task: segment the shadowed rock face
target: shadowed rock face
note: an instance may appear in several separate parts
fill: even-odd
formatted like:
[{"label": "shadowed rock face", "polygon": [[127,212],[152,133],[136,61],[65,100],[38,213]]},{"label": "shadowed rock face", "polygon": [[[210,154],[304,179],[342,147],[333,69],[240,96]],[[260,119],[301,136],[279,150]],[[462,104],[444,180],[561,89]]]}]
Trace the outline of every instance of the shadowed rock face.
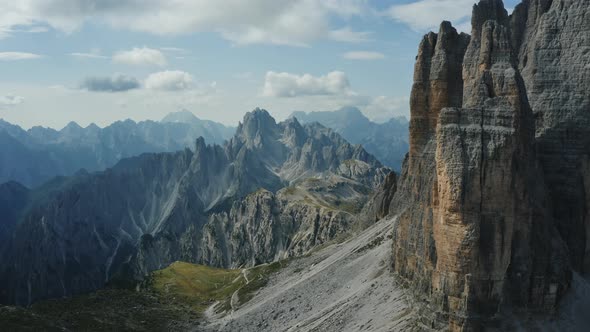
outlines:
[{"label": "shadowed rock face", "polygon": [[587,249],[589,222],[586,216],[589,206],[587,201],[590,104],[588,90],[590,75],[590,36],[589,5],[583,1],[523,1],[509,17],[500,0],[481,0],[473,9],[471,36],[459,34],[445,21],[437,34],[429,33],[421,43],[417,59],[411,103],[410,149],[389,211],[400,215],[394,234],[394,269],[414,289],[417,296],[429,302],[422,315],[427,324],[442,327],[448,324],[451,330],[479,330],[495,319],[505,307],[518,311],[551,313],[569,287],[572,269],[580,271],[588,260]]},{"label": "shadowed rock face", "polygon": [[382,182],[389,171],[359,146],[353,146],[329,129],[317,124],[303,126],[293,119],[279,124],[264,110],[257,109],[245,116],[234,137],[223,146],[206,144],[203,138],[197,139],[193,150],[188,149],[174,153],[148,154],[123,160],[111,169],[95,173],[80,172],[72,177],[57,178],[32,191],[15,184],[0,185],[0,196],[7,197],[0,210],[5,218],[0,226],[0,285],[0,302],[27,304],[39,299],[67,296],[98,289],[114,277],[124,274],[140,278],[150,271],[163,268],[177,260],[223,267],[248,266],[300,254],[331,239],[346,230],[372,190]]}]

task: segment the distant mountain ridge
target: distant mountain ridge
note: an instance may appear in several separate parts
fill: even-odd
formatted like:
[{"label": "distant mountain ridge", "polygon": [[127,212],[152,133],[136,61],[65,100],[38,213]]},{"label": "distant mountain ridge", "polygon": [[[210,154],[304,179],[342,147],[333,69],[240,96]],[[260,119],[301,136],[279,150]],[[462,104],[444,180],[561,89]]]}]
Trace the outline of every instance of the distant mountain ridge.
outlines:
[{"label": "distant mountain ridge", "polygon": [[233,138],[221,145],[207,145],[202,137],[197,139],[193,148],[170,153],[147,153],[136,157],[123,159],[114,166],[102,172],[90,173],[81,171],[70,177],[58,177],[31,191],[13,182],[0,185],[0,195],[3,199],[0,210],[6,217],[0,232],[0,285],[0,302],[27,304],[39,299],[67,296],[97,289],[119,274],[139,277],[178,260],[223,267],[249,266],[301,254],[349,229],[372,191],[382,183],[390,171],[359,145],[351,145],[335,132],[316,123],[303,125],[293,118],[278,124],[265,110],[257,109],[245,115]]},{"label": "distant mountain ridge", "polygon": [[403,117],[399,117],[393,118],[384,123],[376,123],[369,120],[357,107],[347,107],[334,111],[327,111],[311,112],[307,113],[302,111],[293,112],[289,117],[295,117],[302,123],[306,123],[317,122],[335,131],[352,144],[361,144],[367,151],[375,156],[385,165],[397,171],[400,171],[405,155],[409,149],[409,123],[407,119]]},{"label": "distant mountain ridge", "polygon": [[37,186],[55,176],[62,175],[70,175],[81,169],[92,171],[102,170],[113,165],[122,158],[130,157],[149,152],[170,152],[192,147],[196,138],[202,136],[207,142],[221,143],[232,136],[234,129],[212,121],[202,120],[187,110],[169,114],[161,122],[149,121],[135,122],[131,120],[118,121],[104,128],[91,124],[85,128],[72,121],[61,130],[37,126],[25,131],[25,130],[0,119],[0,182],[17,181],[29,187]]}]

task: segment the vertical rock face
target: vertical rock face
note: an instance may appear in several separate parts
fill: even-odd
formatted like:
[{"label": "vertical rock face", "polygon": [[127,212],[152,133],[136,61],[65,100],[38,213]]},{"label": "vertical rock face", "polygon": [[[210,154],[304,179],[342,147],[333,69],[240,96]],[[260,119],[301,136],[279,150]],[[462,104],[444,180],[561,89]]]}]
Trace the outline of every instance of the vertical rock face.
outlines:
[{"label": "vertical rock face", "polygon": [[451,330],[480,330],[507,307],[517,310],[551,312],[569,286],[572,268],[582,270],[586,256],[588,227],[587,210],[588,163],[590,106],[588,93],[590,36],[589,5],[583,1],[524,1],[509,17],[501,0],[483,0],[474,6],[471,37],[460,35],[445,21],[438,34],[430,33],[422,41],[417,59],[411,103],[410,150],[389,212],[400,214],[394,233],[394,269],[415,290],[415,294],[429,303],[424,319],[434,326],[449,325]]},{"label": "vertical rock face", "polygon": [[410,123],[410,165],[414,162],[416,157],[422,153],[430,137],[435,132],[438,113],[443,107],[454,106],[461,106],[462,94],[461,63],[470,37],[465,34],[458,34],[449,22],[443,22],[438,35],[431,32],[425,36],[420,45],[414,76],[414,83],[411,96],[411,102],[412,115]]},{"label": "vertical rock face", "polygon": [[588,213],[590,205],[589,197],[590,170],[588,160],[590,152],[590,60],[590,4],[586,1],[562,0],[533,0],[524,2],[518,6],[512,18],[515,34],[522,37],[522,42],[519,48],[519,67],[525,80],[529,100],[537,121],[536,136],[538,158],[543,168],[553,210],[552,214],[555,224],[570,250],[570,260],[576,269],[581,269],[583,265],[590,268],[589,259],[590,220]]}]

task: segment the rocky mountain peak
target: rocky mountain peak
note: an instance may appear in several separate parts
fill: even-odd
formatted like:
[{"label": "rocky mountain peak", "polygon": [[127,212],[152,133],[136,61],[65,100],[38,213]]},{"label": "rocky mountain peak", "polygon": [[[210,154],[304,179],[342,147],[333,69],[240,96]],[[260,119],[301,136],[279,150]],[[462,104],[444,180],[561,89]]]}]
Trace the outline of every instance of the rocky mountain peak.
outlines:
[{"label": "rocky mountain peak", "polygon": [[282,140],[290,147],[294,147],[303,145],[306,139],[306,134],[304,128],[295,117],[291,117],[283,122],[284,128],[284,132]]},{"label": "rocky mountain peak", "polygon": [[246,113],[236,132],[236,136],[245,144],[249,147],[260,147],[268,142],[270,144],[279,138],[280,130],[274,118],[264,109],[257,108],[250,112]]},{"label": "rocky mountain peak", "polygon": [[201,151],[202,151],[207,148],[206,143],[204,137],[200,136],[196,139],[195,148],[195,154],[197,154]]},{"label": "rocky mountain peak", "polygon": [[508,102],[513,107],[523,111],[529,109],[528,102],[526,97],[524,84],[517,66],[515,53],[512,47],[510,29],[506,13],[500,0],[495,1],[489,0],[474,6],[473,15],[477,24],[482,24],[474,27],[472,37],[466,52],[463,71],[464,89],[463,107],[468,108],[483,107],[485,103],[492,103],[499,104]]},{"label": "rocky mountain peak", "polygon": [[490,20],[498,22],[501,25],[506,25],[508,21],[508,14],[505,8],[502,0],[480,0],[479,3],[475,4],[473,8],[471,24],[472,24],[472,37],[476,40],[481,33],[483,24]]},{"label": "rocky mountain peak", "polygon": [[79,124],[74,121],[70,121],[61,131],[67,131],[71,132],[75,131],[79,131],[83,129]]}]

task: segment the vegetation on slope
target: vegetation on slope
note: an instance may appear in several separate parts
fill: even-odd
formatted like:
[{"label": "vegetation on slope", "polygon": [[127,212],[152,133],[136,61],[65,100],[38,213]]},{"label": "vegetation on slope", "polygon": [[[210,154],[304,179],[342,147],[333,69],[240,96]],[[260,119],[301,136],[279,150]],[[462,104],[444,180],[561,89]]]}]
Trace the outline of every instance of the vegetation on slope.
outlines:
[{"label": "vegetation on slope", "polygon": [[226,313],[251,299],[257,290],[265,285],[272,274],[289,263],[285,261],[262,265],[247,269],[222,269],[182,262],[176,262],[164,269],[155,271],[136,289],[109,288],[92,293],[65,299],[58,299],[39,302],[28,308],[5,306],[0,306],[0,327],[4,331],[151,331],[186,330],[199,325],[207,308],[216,303],[214,312],[222,314]]}]

